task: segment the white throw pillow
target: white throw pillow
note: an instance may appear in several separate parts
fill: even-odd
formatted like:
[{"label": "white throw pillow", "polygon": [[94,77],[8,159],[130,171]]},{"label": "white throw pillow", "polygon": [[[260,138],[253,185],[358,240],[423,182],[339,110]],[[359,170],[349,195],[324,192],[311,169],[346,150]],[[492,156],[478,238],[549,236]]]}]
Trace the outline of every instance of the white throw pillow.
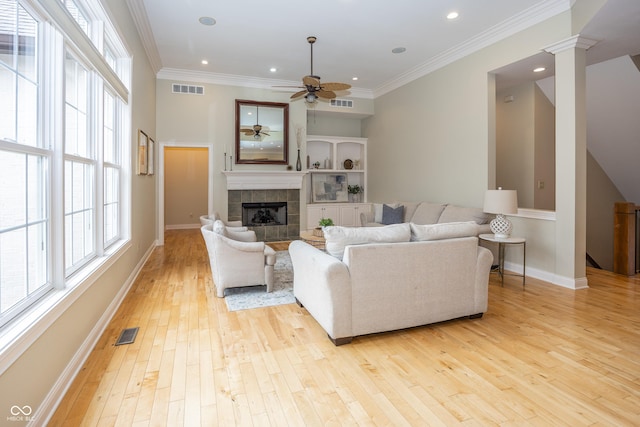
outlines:
[{"label": "white throw pillow", "polygon": [[222,221],[220,220],[215,220],[212,227],[212,231],[219,235],[226,236],[226,227]]},{"label": "white throw pillow", "polygon": [[473,221],[469,221],[467,222],[460,222],[442,223],[421,225],[412,223],[410,223],[411,235],[411,241],[423,241],[438,240],[463,237],[476,236],[478,232],[478,225]]},{"label": "white throw pillow", "polygon": [[346,245],[357,245],[371,243],[382,243],[409,242],[411,237],[411,230],[408,223],[402,224],[395,224],[379,227],[346,227],[338,226],[324,227],[325,246],[326,252],[337,258],[342,259]]}]

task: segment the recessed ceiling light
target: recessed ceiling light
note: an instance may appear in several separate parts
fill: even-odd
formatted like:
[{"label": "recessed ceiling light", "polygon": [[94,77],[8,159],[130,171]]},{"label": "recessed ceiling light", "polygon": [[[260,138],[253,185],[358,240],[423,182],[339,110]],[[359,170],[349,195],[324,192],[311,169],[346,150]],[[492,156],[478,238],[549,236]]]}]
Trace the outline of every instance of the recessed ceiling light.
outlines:
[{"label": "recessed ceiling light", "polygon": [[270,70],[270,72],[275,73],[277,70],[277,68],[273,67],[271,67]]},{"label": "recessed ceiling light", "polygon": [[204,59],[201,61],[202,65],[208,65],[208,61],[205,59]]},{"label": "recessed ceiling light", "polygon": [[406,48],[402,47],[397,47],[393,49],[392,48],[392,53],[397,54],[402,53],[406,51]]},{"label": "recessed ceiling light", "polygon": [[538,72],[546,71],[545,70],[547,69],[544,67],[538,67],[533,70],[533,72],[539,73]]},{"label": "recessed ceiling light", "polygon": [[459,15],[458,12],[453,11],[446,15],[448,20],[452,20],[458,18]]},{"label": "recessed ceiling light", "polygon": [[211,17],[204,16],[199,18],[199,22],[203,25],[210,26],[212,26],[216,24],[216,20],[215,19]]},{"label": "recessed ceiling light", "polygon": [[359,79],[357,78],[359,77],[356,76],[352,77],[353,82],[354,81],[357,81]]}]

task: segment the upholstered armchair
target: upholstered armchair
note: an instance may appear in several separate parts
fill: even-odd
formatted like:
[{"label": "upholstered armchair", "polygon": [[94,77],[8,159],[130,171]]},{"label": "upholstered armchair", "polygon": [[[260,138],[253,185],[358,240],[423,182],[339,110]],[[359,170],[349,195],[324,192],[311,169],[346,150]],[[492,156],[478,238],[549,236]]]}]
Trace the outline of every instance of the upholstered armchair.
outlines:
[{"label": "upholstered armchair", "polygon": [[271,292],[273,285],[274,267],[276,256],[275,251],[263,242],[256,242],[255,231],[235,231],[226,227],[220,219],[211,224],[204,225],[201,229],[208,251],[213,278],[216,288],[216,297],[224,297],[224,291],[228,288],[261,285],[267,285],[267,292]]},{"label": "upholstered armchair", "polygon": [[200,221],[202,226],[209,224],[213,224],[213,222],[217,220],[221,220],[226,227],[233,227],[239,229],[238,231],[245,231],[249,228],[242,226],[242,221],[223,221],[219,216],[218,212],[214,212],[214,213],[207,215],[200,216]]}]

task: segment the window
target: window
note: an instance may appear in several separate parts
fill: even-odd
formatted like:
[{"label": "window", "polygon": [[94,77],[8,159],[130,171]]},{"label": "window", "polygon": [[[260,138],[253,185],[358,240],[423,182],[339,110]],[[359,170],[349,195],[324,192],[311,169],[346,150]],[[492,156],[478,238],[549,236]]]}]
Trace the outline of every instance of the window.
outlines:
[{"label": "window", "polygon": [[[63,0],[58,7],[69,11],[74,20],[64,18],[54,26],[35,0],[0,0],[0,328],[26,312],[47,293],[69,289],[96,268],[96,261],[107,259],[111,255],[108,248],[125,241],[129,233],[121,226],[130,222],[122,220],[125,211],[123,192],[126,187],[123,170],[125,146],[130,146],[127,81],[121,79],[130,75],[130,58],[113,28],[103,14],[101,5],[93,0]],[[103,37],[109,36],[110,44],[104,55],[111,68],[101,66],[104,62],[94,49],[76,52],[77,46],[88,46],[73,38],[88,36],[92,23],[88,16],[100,16],[105,19],[97,28],[105,27]],[[77,23],[83,28],[85,34],[68,30]],[[94,40],[93,45],[102,45],[102,40]]]},{"label": "window", "polygon": [[73,0],[62,0],[67,9],[73,18],[78,24],[85,34],[89,35],[89,23],[82,11],[78,6]]},{"label": "window", "polygon": [[95,161],[92,159],[94,148],[89,142],[88,106],[89,102],[89,72],[74,58],[68,52],[65,59],[65,130],[64,143],[65,161],[64,165],[65,177],[64,197],[65,233],[65,268],[68,274],[76,270],[89,260],[95,254],[94,221],[95,216],[94,201],[94,179]]},{"label": "window", "polygon": [[105,249],[119,237],[120,227],[120,186],[121,182],[120,157],[118,138],[116,131],[119,123],[118,104],[115,97],[109,91],[105,90],[104,95],[103,143],[104,159],[104,200],[103,207],[104,229],[104,239]]}]

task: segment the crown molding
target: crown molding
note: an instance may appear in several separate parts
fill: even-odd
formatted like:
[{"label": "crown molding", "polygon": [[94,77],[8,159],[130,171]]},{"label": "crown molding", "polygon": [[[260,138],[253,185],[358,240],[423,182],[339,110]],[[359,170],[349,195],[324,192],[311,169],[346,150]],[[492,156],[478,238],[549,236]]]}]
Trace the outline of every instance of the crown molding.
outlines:
[{"label": "crown molding", "polygon": [[576,35],[561,41],[555,43],[542,49],[549,53],[556,54],[565,50],[577,48],[587,50],[591,47],[598,43],[598,41],[580,36],[581,35]]},{"label": "crown molding", "polygon": [[[169,68],[163,68],[158,71],[156,76],[158,79],[171,80],[176,80],[182,82],[203,83],[264,89],[269,89],[280,92],[290,92],[285,89],[273,86],[291,86],[294,88],[301,86],[301,82],[297,81],[270,79],[228,74],[206,72]],[[366,89],[352,87],[349,91],[349,95],[345,96],[340,96],[340,98],[348,98],[352,97],[369,99],[373,99],[373,91]]]},{"label": "crown molding", "polygon": [[402,74],[373,90],[374,98],[376,98],[454,62],[479,50],[566,11],[570,10],[574,0],[548,0],[537,4],[481,33],[477,36],[435,56],[428,61]]},{"label": "crown molding", "polygon": [[136,27],[151,67],[154,73],[157,73],[162,67],[162,63],[153,34],[151,27],[148,20],[146,10],[142,0],[127,0],[126,2]]}]

